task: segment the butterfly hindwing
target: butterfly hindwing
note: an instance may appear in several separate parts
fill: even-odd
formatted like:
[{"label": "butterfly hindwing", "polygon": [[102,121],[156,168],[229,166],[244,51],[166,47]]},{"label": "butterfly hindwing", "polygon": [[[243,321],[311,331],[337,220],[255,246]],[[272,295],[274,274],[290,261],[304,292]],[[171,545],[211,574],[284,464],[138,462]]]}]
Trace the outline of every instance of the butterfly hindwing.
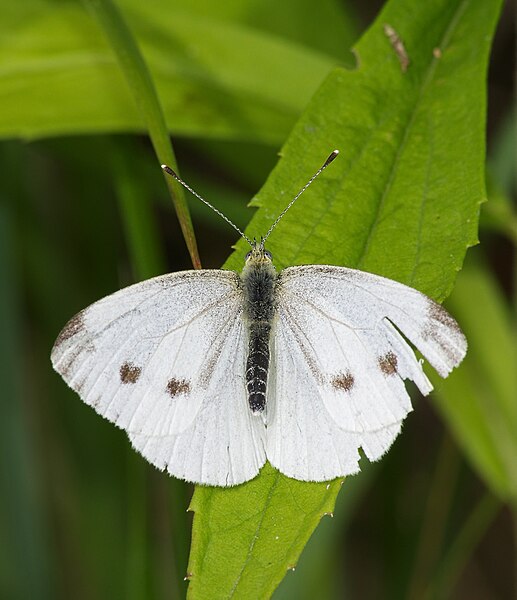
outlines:
[{"label": "butterfly hindwing", "polygon": [[302,346],[294,343],[287,328],[277,327],[272,340],[272,350],[273,360],[270,374],[269,393],[267,408],[267,456],[270,463],[287,476],[306,481],[324,481],[359,472],[360,447],[371,461],[377,460],[386,452],[400,431],[401,423],[394,423],[379,430],[359,433],[342,430],[325,407],[317,379],[305,364],[306,359]]},{"label": "butterfly hindwing", "polygon": [[248,334],[242,319],[236,319],[224,334],[224,342],[217,351],[217,366],[204,392],[204,396],[195,419],[187,429],[176,435],[147,436],[133,433],[129,434],[132,444],[149,462],[175,476],[189,481],[211,485],[227,486],[236,485],[255,477],[265,462],[264,424],[261,418],[250,411],[245,392],[245,368]]}]

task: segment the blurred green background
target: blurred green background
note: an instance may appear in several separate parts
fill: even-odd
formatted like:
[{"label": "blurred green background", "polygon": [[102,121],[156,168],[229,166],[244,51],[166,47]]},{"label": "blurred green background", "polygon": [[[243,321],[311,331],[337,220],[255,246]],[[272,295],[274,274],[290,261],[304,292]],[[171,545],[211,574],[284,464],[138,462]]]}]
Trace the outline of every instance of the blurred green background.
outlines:
[{"label": "blurred green background", "polygon": [[[68,318],[93,301],[143,277],[192,266],[153,151],[108,47],[91,17],[79,3],[30,0],[19,7],[0,6],[0,368],[2,387],[1,435],[0,590],[1,598],[165,598],[185,596],[191,516],[186,513],[192,489],[154,470],[130,449],[126,436],[82,403],[51,369],[49,355],[53,341]],[[500,406],[515,415],[514,319],[517,218],[515,210],[514,7],[507,5],[493,45],[489,82],[488,123],[488,202],[482,208],[480,246],[471,250],[448,306],[465,329],[471,345],[468,363],[430,399],[421,399],[389,455],[357,477],[346,480],[333,519],[324,520],[309,543],[295,572],[287,575],[274,598],[510,598],[515,591],[517,522],[517,433]],[[134,0],[117,2],[140,43],[163,102],[182,176],[243,229],[253,212],[246,206],[275,164],[280,147],[310,97],[333,65],[354,65],[349,49],[376,15],[382,2],[236,1],[217,6],[198,0],[183,8],[179,2],[154,0],[144,8]],[[203,266],[220,267],[235,240],[233,230],[201,204],[189,199]],[[159,26],[172,15],[176,17],[170,28]],[[70,108],[80,106],[81,119]]]}]

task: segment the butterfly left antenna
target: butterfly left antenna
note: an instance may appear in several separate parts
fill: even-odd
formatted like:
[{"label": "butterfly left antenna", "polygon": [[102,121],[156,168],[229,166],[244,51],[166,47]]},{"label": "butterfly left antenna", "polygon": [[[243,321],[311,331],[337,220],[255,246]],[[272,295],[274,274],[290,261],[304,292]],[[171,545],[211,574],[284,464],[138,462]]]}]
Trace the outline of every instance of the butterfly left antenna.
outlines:
[{"label": "butterfly left antenna", "polygon": [[253,247],[254,244],[251,241],[236,225],[219,210],[201,196],[195,191],[176,174],[172,168],[166,165],[162,164],[161,167],[167,174],[171,176],[175,179],[184,187],[191,193],[200,200],[222,218],[230,225]]}]

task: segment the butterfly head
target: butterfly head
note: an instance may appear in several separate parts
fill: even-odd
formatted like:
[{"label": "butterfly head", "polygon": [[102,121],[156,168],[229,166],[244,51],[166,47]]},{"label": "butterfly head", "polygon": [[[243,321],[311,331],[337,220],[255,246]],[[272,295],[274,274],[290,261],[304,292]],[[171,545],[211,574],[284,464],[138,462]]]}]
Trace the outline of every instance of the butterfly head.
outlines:
[{"label": "butterfly head", "polygon": [[264,238],[259,243],[254,238],[251,244],[251,250],[247,253],[246,258],[246,265],[254,264],[267,263],[272,263],[272,255],[269,251],[265,249],[264,244]]}]

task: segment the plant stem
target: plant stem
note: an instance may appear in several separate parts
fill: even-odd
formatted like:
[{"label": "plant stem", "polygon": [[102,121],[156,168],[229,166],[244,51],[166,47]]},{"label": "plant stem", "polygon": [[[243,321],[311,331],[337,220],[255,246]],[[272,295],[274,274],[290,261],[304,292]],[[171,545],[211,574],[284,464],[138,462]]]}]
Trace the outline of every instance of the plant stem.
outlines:
[{"label": "plant stem", "polygon": [[[177,170],[176,161],[164,116],[151,76],[136,41],[120,13],[111,0],[82,0],[95,16],[101,27],[117,58],[120,67],[125,77],[136,104],[146,126],[156,154],[161,164],[170,164]],[[200,268],[200,262],[195,237],[188,207],[181,186],[163,172],[167,186],[175,208],[194,268]]]}]

